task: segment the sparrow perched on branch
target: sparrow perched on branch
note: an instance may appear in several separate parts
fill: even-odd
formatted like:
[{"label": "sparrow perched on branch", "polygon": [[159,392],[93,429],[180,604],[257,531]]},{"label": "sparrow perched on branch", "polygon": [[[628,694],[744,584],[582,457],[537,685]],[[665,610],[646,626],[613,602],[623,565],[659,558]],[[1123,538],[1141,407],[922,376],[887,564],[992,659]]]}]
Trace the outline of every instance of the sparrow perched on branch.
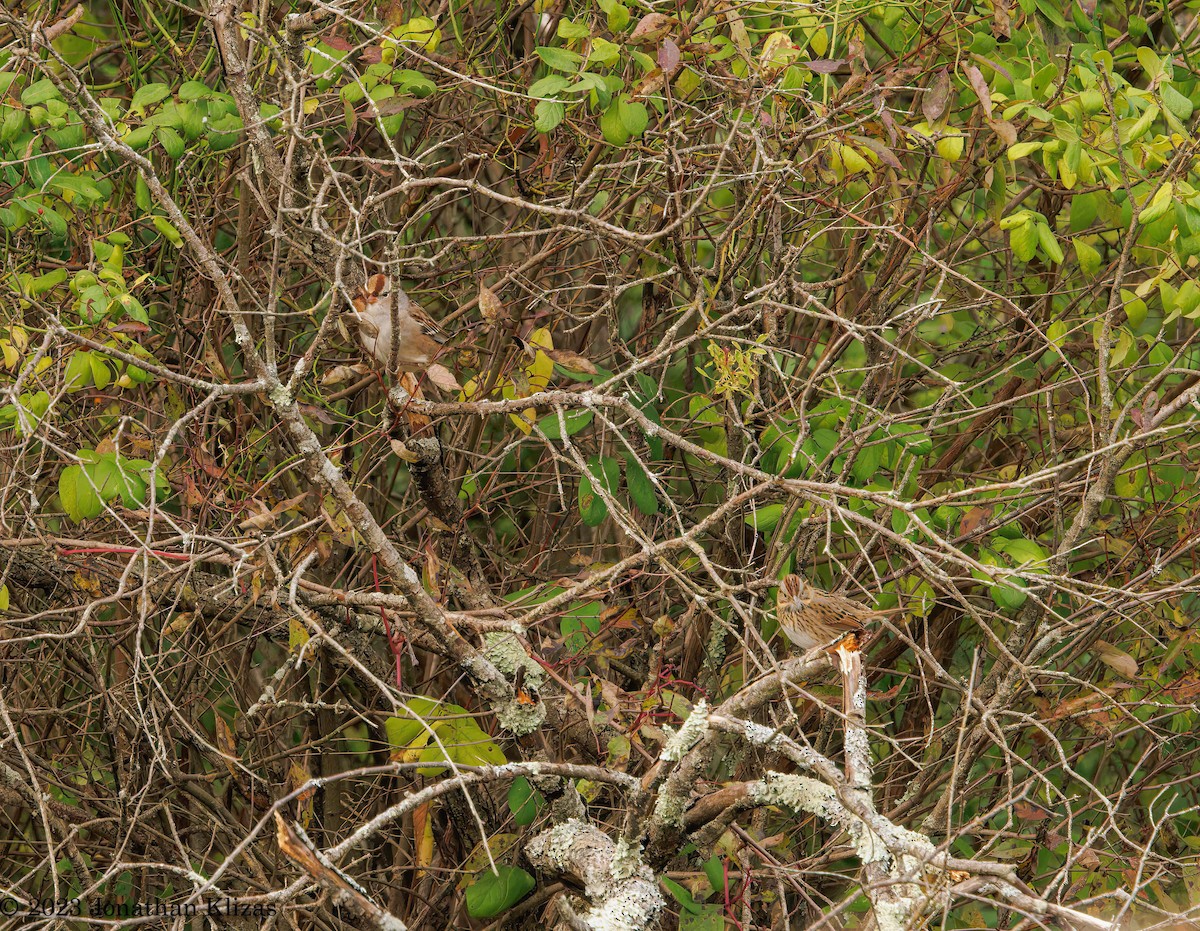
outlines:
[{"label": "sparrow perched on branch", "polygon": [[860,639],[866,632],[865,622],[877,617],[893,613],[898,609],[874,610],[848,597],[823,591],[808,584],[799,575],[789,574],[781,581],[777,598],[777,619],[786,636],[802,650],[807,651],[819,646],[828,646],[850,634]]},{"label": "sparrow perched on branch", "polygon": [[[364,351],[388,373],[420,371],[435,361],[441,352],[447,336],[421,307],[411,300],[403,289],[396,285],[384,273],[371,276],[352,300],[358,341]],[[398,332],[398,341],[393,340],[393,332]]]}]

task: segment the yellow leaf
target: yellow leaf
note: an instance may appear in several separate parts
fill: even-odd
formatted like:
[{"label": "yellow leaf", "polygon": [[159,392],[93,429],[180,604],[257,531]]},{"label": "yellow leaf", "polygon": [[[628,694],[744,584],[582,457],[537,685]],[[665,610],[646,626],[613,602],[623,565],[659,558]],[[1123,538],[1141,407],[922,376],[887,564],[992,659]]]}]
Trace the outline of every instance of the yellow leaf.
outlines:
[{"label": "yellow leaf", "polygon": [[298,618],[294,617],[289,619],[289,653],[293,655],[299,655],[310,639],[310,635],[305,626]]},{"label": "yellow leaf", "polygon": [[[531,393],[543,391],[548,384],[553,371],[554,365],[553,361],[546,353],[539,350],[535,354],[533,361],[525,368],[529,377]],[[553,349],[553,342],[549,329],[541,328],[533,332],[529,340],[530,345],[546,349]]]},{"label": "yellow leaf", "polygon": [[6,584],[2,584],[0,587],[0,611],[8,611],[10,604],[10,593]]},{"label": "yellow leaf", "polygon": [[425,867],[431,863],[433,855],[434,841],[431,813],[431,803],[427,802],[414,809],[412,815],[416,845],[415,865],[417,866],[417,876],[423,875]]}]

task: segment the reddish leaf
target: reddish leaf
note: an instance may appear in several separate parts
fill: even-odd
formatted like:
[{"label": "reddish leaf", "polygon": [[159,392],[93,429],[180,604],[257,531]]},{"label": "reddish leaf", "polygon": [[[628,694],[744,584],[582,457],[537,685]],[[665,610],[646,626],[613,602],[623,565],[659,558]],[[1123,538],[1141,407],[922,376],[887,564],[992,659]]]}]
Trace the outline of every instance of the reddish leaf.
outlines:
[{"label": "reddish leaf", "polygon": [[846,63],[846,59],[814,59],[803,63],[810,70],[816,73],[823,74],[830,74],[835,72]]},{"label": "reddish leaf", "polygon": [[678,45],[669,37],[665,37],[658,51],[657,58],[657,64],[664,73],[672,74],[680,67],[681,55]]},{"label": "reddish leaf", "polygon": [[1026,800],[1019,800],[1014,804],[1013,809],[1016,815],[1020,820],[1037,822],[1042,821],[1050,817],[1051,812],[1041,806]]}]

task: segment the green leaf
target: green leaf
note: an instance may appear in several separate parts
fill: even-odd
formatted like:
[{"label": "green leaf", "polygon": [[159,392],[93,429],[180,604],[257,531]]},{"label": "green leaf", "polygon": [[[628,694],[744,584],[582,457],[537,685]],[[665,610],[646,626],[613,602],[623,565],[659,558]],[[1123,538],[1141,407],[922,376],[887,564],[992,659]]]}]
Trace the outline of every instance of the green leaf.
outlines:
[{"label": "green leaf", "polygon": [[586,473],[581,476],[578,492],[578,503],[582,521],[587,526],[598,526],[604,520],[608,513],[607,503],[596,493],[590,476]]},{"label": "green leaf", "polygon": [[689,890],[681,884],[664,874],[659,880],[660,882],[685,911],[694,914],[699,914],[702,909],[701,903],[696,902]]},{"label": "green leaf", "polygon": [[1033,563],[1044,563],[1048,557],[1044,548],[1036,542],[1023,537],[1013,539],[997,538],[992,542],[995,548],[1004,552],[1011,558],[1016,565],[1021,566]]},{"label": "green leaf", "polygon": [[545,76],[530,86],[528,92],[531,97],[552,97],[569,86],[570,82],[559,74]]},{"label": "green leaf", "polygon": [[184,83],[180,88],[177,96],[182,101],[191,101],[208,98],[214,95],[214,91],[201,82],[192,80]]},{"label": "green leaf", "polygon": [[562,425],[565,425],[567,436],[573,436],[590,425],[594,417],[594,412],[589,410],[576,409],[563,413],[561,422],[557,411],[545,416],[538,421],[538,427],[548,438],[558,440],[562,439]]},{"label": "green leaf", "polygon": [[618,113],[622,125],[631,137],[640,137],[647,127],[649,120],[649,115],[646,106],[639,102],[632,102],[623,96],[618,99]]},{"label": "green leaf", "polygon": [[599,457],[593,456],[588,459],[589,472],[581,477],[579,492],[579,502],[582,519],[587,526],[598,526],[608,514],[607,502],[595,491],[595,483],[599,481],[609,495],[615,494],[620,482],[620,470],[618,461],[611,457]]},{"label": "green leaf", "polygon": [[181,159],[185,150],[185,142],[177,131],[169,127],[160,127],[156,133],[156,138],[163,148],[165,153],[173,160]]},{"label": "green leaf", "polygon": [[547,66],[556,70],[571,73],[578,71],[584,57],[579,53],[565,48],[539,46],[534,51]]},{"label": "green leaf", "polygon": [[63,172],[56,175],[49,180],[49,186],[61,192],[78,196],[81,199],[93,203],[103,198],[103,194],[93,179],[85,175],[74,175]]},{"label": "green leaf", "polygon": [[770,504],[756,509],[744,518],[745,522],[754,529],[761,532],[768,532],[778,524],[783,514],[783,504]]},{"label": "green leaf", "polygon": [[112,372],[106,360],[99,353],[91,353],[90,361],[92,374],[93,383],[97,389],[103,389],[112,381]]},{"label": "green leaf", "polygon": [[534,127],[540,133],[549,133],[561,123],[565,116],[565,106],[557,101],[543,100],[536,104],[534,112]]},{"label": "green leaf", "polygon": [[1151,48],[1140,46],[1136,50],[1136,56],[1140,65],[1150,78],[1157,78],[1163,74],[1163,66],[1161,61]]},{"label": "green leaf", "polygon": [[7,584],[0,584],[0,612],[7,611],[10,606],[10,593]]},{"label": "green leaf", "polygon": [[599,37],[594,37],[590,44],[588,60],[604,66],[613,66],[620,58],[621,46]]},{"label": "green leaf", "polygon": [[392,80],[398,94],[413,96],[423,99],[433,95],[437,90],[437,85],[429,78],[420,72],[410,69],[404,69]]},{"label": "green leaf", "polygon": [[1164,107],[1181,121],[1185,121],[1191,117],[1194,108],[1190,99],[1179,91],[1169,82],[1161,86],[1159,91]]},{"label": "green leaf", "polygon": [[603,605],[596,601],[579,601],[571,604],[560,620],[560,629],[566,649],[573,654],[578,654],[586,649],[593,636],[599,632],[600,626],[599,618]]},{"label": "green leaf", "polygon": [[851,473],[855,480],[862,484],[872,482],[883,461],[884,445],[876,443],[862,447],[856,458]]},{"label": "green leaf", "polygon": [[639,511],[648,516],[657,514],[659,510],[659,503],[653,483],[642,466],[632,454],[627,452],[625,458],[626,467],[625,471],[626,483],[630,497]]},{"label": "green leaf", "polygon": [[171,223],[161,216],[155,215],[151,217],[154,227],[176,248],[182,248],[183,244],[183,240],[181,234]]},{"label": "green leaf", "polygon": [[1174,186],[1172,182],[1166,182],[1160,186],[1156,192],[1147,202],[1138,215],[1138,222],[1144,224],[1150,223],[1162,216],[1171,208]]},{"label": "green leaf", "polygon": [[67,236],[67,222],[55,209],[44,205],[38,208],[38,215],[52,237],[59,241],[65,240]]},{"label": "green leaf", "polygon": [[205,130],[203,104],[183,104],[178,107],[178,113],[180,120],[180,128],[187,140],[194,140],[200,137]]},{"label": "green leaf", "polygon": [[539,809],[545,803],[541,794],[535,790],[527,778],[523,777],[516,777],[510,786],[507,796],[507,803],[515,823],[519,826],[526,826],[535,820]]},{"label": "green leaf", "polygon": [[141,86],[134,94],[129,107],[131,111],[143,112],[145,108],[164,99],[170,95],[170,89],[166,84],[158,83],[152,83]]},{"label": "green leaf", "polygon": [[600,122],[601,129],[606,141],[615,146],[623,146],[630,139],[630,134],[621,119],[619,101],[612,103],[601,117]]},{"label": "green leaf", "polygon": [[496,873],[487,871],[466,888],[465,899],[469,916],[476,919],[492,918],[507,910],[527,896],[537,886],[533,876],[520,868],[498,864]]},{"label": "green leaf", "polygon": [[598,0],[599,7],[606,15],[606,24],[608,28],[614,35],[624,29],[631,17],[629,10],[620,0]]},{"label": "green leaf", "polygon": [[85,519],[98,516],[103,510],[103,504],[91,485],[81,466],[73,465],[66,468],[60,476],[59,485],[59,497],[68,518],[74,523],[78,523]]},{"label": "green leaf", "polygon": [[153,126],[143,125],[127,133],[122,139],[124,143],[134,150],[145,148],[152,140],[155,128]]},{"label": "green leaf", "polygon": [[1037,225],[1028,217],[1025,223],[1014,226],[1010,231],[1010,245],[1016,258],[1023,262],[1029,262],[1034,256],[1039,239]]},{"label": "green leaf", "polygon": [[1077,237],[1072,240],[1077,261],[1081,270],[1089,277],[1094,276],[1101,266],[1102,260],[1100,252],[1084,240]]},{"label": "green leaf", "polygon": [[407,749],[422,736],[428,737],[430,730],[436,728],[439,719],[454,714],[467,714],[466,710],[460,706],[448,703],[443,703],[421,696],[416,696],[406,701],[407,710],[401,715],[385,719],[384,726],[389,745],[395,750]]},{"label": "green leaf", "polygon": [[679,931],[725,931],[726,926],[724,906],[716,903],[702,905],[699,912],[694,914],[686,911],[680,914]]},{"label": "green leaf", "polygon": [[1041,149],[1044,143],[1040,141],[1025,142],[1017,143],[1007,149],[1007,156],[1010,161],[1015,161]]},{"label": "green leaf", "polygon": [[60,98],[59,91],[50,79],[46,78],[34,83],[25,88],[21,94],[21,102],[28,108],[45,102],[52,99]]},{"label": "green leaf", "polygon": [[990,586],[989,593],[993,601],[999,608],[1007,610],[1015,610],[1021,607],[1027,599],[1024,582],[1015,578]]},{"label": "green leaf", "polygon": [[558,37],[567,40],[588,38],[591,33],[589,26],[584,22],[576,22],[564,17],[559,22],[557,29],[557,33]]},{"label": "green leaf", "polygon": [[714,892],[725,894],[727,884],[723,860],[719,854],[715,854],[701,866]]},{"label": "green leaf", "polygon": [[1200,286],[1188,279],[1179,289],[1176,296],[1176,308],[1181,315],[1190,319],[1196,316],[1198,308],[1200,308]]},{"label": "green leaf", "polygon": [[67,363],[64,375],[64,380],[67,390],[72,392],[80,390],[92,384],[91,351],[76,350],[71,355]]},{"label": "green leaf", "polygon": [[1046,222],[1038,222],[1037,227],[1038,238],[1043,251],[1055,264],[1061,265],[1064,259],[1064,253],[1053,232]]}]

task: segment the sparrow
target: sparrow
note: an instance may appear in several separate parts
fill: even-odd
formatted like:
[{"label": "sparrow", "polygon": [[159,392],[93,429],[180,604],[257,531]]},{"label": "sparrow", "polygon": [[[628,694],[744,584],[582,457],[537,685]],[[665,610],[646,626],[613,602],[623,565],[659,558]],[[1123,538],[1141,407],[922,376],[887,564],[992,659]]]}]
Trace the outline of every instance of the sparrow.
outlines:
[{"label": "sparrow", "polygon": [[851,635],[860,638],[866,633],[865,622],[876,617],[893,613],[896,609],[874,610],[848,597],[823,591],[808,584],[797,574],[789,574],[781,581],[777,598],[777,619],[785,635],[802,650],[807,651],[820,646],[828,646]]},{"label": "sparrow", "polygon": [[[391,373],[421,371],[437,360],[447,336],[421,307],[410,299],[406,292],[383,274],[374,274],[353,298],[352,304],[359,344],[367,355],[374,359],[384,371]],[[399,338],[393,359],[393,337],[394,327],[398,330]]]}]

